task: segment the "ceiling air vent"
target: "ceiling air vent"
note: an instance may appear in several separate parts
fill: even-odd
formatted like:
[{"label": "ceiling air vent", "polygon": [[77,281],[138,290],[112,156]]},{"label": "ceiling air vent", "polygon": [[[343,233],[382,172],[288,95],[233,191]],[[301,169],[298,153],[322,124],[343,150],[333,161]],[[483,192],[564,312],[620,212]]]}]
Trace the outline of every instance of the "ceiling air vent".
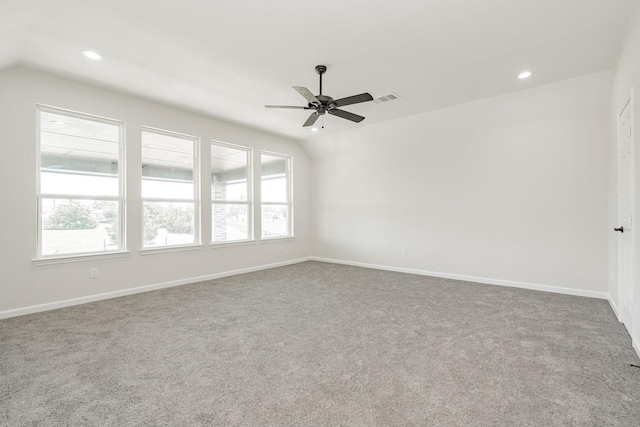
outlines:
[{"label": "ceiling air vent", "polygon": [[383,103],[398,99],[399,97],[400,96],[395,93],[390,93],[385,95],[377,97],[374,99],[374,103],[379,104],[379,103]]}]

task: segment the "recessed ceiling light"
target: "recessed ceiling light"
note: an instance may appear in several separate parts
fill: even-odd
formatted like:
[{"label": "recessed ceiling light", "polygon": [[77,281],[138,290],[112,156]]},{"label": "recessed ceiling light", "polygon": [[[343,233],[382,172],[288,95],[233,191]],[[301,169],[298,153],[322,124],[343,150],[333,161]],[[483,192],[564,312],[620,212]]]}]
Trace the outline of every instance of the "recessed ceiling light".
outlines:
[{"label": "recessed ceiling light", "polygon": [[526,79],[532,76],[533,74],[533,72],[529,71],[522,71],[518,76],[519,79]]},{"label": "recessed ceiling light", "polygon": [[51,121],[51,124],[58,126],[67,126],[68,124],[66,122],[58,120],[55,120]]},{"label": "recessed ceiling light", "polygon": [[318,130],[318,128],[314,127],[312,128],[311,129],[312,132],[317,132]]},{"label": "recessed ceiling light", "polygon": [[81,53],[86,57],[93,60],[101,60],[104,58],[103,57],[100,53],[90,50],[83,50]]}]

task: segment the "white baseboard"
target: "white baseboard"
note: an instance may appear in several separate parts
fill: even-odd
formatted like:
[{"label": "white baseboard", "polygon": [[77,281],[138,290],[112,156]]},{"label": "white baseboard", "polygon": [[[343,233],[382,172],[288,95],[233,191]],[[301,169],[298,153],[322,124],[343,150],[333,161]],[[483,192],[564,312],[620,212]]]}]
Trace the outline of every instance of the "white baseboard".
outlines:
[{"label": "white baseboard", "polygon": [[616,304],[610,296],[608,299],[608,300],[611,307],[616,317],[616,318],[620,323],[621,319],[620,321],[619,311],[618,308]]},{"label": "white baseboard", "polygon": [[396,267],[381,265],[341,260],[312,256],[311,259],[315,261],[348,265],[383,270],[443,278],[494,285],[513,287],[532,290],[579,296],[601,299],[610,300],[610,295],[606,292],[601,292],[554,286],[521,282],[462,275],[414,269]]},{"label": "white baseboard", "polygon": [[202,276],[183,279],[156,284],[143,286],[110,292],[81,297],[15,309],[0,311],[0,319],[3,319],[25,315],[61,308],[130,295],[183,285],[205,281],[268,269],[289,265],[311,260],[311,256],[292,260],[228,271]]},{"label": "white baseboard", "polygon": [[[611,299],[608,293],[582,290],[569,288],[512,281],[421,270],[396,267],[326,258],[311,256],[287,261],[222,272],[204,276],[194,277],[173,281],[87,296],[8,310],[0,311],[0,319],[4,319],[103,300],[188,284],[279,267],[311,260],[322,262],[356,266],[368,268],[459,280],[487,284],[512,287],[571,295],[588,297],[608,300],[617,317],[618,315],[617,308]],[[634,342],[634,347],[639,354],[638,345]]]}]

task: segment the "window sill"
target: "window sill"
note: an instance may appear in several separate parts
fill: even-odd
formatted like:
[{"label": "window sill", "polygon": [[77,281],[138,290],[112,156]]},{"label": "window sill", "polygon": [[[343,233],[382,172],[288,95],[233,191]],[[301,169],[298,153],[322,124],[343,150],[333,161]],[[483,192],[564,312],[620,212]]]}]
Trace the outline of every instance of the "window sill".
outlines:
[{"label": "window sill", "polygon": [[69,263],[91,261],[103,259],[121,258],[129,256],[130,252],[128,251],[123,251],[117,252],[91,254],[73,255],[50,257],[36,258],[32,260],[32,263],[37,266],[42,265],[47,265]]},{"label": "window sill", "polygon": [[209,247],[212,248],[217,248],[226,247],[237,246],[254,245],[256,244],[256,240],[244,240],[242,241],[218,242],[210,243]]},{"label": "window sill", "polygon": [[140,249],[140,255],[152,255],[157,254],[177,252],[190,251],[202,250],[204,246],[202,245],[185,245],[183,246],[171,246],[155,248],[146,248]]},{"label": "window sill", "polygon": [[275,241],[294,240],[295,240],[295,236],[283,236],[281,237],[275,237],[263,238],[259,241],[266,243]]}]

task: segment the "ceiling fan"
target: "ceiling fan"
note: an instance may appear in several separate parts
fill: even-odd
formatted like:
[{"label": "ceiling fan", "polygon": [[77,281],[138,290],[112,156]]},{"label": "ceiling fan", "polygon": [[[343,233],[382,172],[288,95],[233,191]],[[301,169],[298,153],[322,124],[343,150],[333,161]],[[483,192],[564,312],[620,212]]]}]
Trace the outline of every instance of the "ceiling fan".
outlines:
[{"label": "ceiling fan", "polygon": [[303,127],[312,126],[320,116],[327,113],[358,123],[365,119],[365,117],[358,115],[339,109],[339,107],[365,102],[374,100],[370,93],[364,93],[335,100],[328,96],[322,94],[322,75],[326,72],[327,67],[323,65],[319,65],[314,68],[319,75],[320,81],[320,93],[316,97],[308,88],[297,86],[292,87],[308,101],[308,106],[293,106],[271,105],[265,105],[266,108],[305,109],[303,110],[315,110],[309,117],[303,125]]}]

